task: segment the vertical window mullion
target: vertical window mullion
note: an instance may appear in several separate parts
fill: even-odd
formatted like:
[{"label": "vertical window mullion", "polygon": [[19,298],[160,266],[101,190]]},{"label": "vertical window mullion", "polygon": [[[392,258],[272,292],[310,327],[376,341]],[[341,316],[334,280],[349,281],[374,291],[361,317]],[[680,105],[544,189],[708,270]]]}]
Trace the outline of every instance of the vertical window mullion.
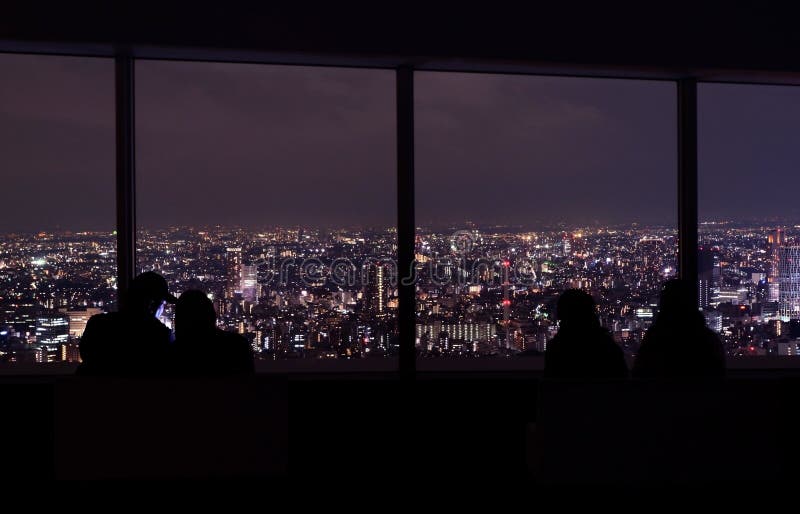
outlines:
[{"label": "vertical window mullion", "polygon": [[[697,142],[697,79],[682,79],[677,82],[678,94],[678,202],[679,242],[679,277],[696,284],[698,269],[697,259],[698,237],[698,165]],[[698,301],[697,287],[693,288],[696,305]]]},{"label": "vertical window mullion", "polygon": [[414,193],[414,96],[413,85],[414,73],[412,67],[400,67],[397,71],[396,80],[397,88],[397,181],[397,201],[398,215],[397,222],[399,313],[398,321],[400,348],[399,369],[401,377],[413,378],[416,370],[415,351],[415,301],[414,260],[415,224]]},{"label": "vertical window mullion", "polygon": [[118,54],[115,58],[115,105],[116,127],[116,202],[117,224],[117,256],[118,298],[122,299],[135,272],[135,168],[134,139],[135,131],[134,108],[134,60],[130,55]]}]

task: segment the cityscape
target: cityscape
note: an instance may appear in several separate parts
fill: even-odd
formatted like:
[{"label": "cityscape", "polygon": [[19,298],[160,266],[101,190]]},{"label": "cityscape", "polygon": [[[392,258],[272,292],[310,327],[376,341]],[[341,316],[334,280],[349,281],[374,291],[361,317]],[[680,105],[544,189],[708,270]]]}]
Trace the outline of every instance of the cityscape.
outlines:
[{"label": "cityscape", "polygon": [[[468,222],[458,227],[417,229],[413,279],[416,284],[416,345],[418,357],[498,358],[542,354],[557,330],[554,308],[559,294],[567,288],[583,288],[597,300],[600,319],[627,355],[635,355],[644,334],[658,313],[658,295],[663,281],[676,276],[677,233],[674,228],[636,225],[605,227],[560,227],[534,231],[512,226],[480,226]],[[394,358],[398,354],[397,282],[405,276],[396,268],[396,229],[329,229],[290,227],[264,229],[176,227],[138,232],[137,253],[139,271],[153,270],[165,276],[174,295],[190,289],[203,289],[214,302],[220,328],[242,334],[250,342],[257,360]],[[0,237],[0,363],[79,362],[79,340],[90,316],[117,309],[116,236],[113,232],[42,232],[34,234],[8,234]],[[800,245],[797,226],[750,226],[728,222],[708,222],[700,225],[698,293],[708,326],[720,335],[729,357],[797,354],[800,335]],[[166,308],[161,320],[171,329],[174,323],[173,311]]]}]

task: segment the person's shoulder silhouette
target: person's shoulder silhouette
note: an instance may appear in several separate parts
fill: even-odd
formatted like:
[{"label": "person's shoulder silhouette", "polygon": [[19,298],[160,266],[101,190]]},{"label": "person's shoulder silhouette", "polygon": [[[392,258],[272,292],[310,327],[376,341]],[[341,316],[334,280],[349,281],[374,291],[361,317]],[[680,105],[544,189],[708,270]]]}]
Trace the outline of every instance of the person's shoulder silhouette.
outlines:
[{"label": "person's shoulder silhouette", "polygon": [[216,315],[212,302],[202,290],[190,290],[182,293],[176,304],[176,357],[179,369],[186,375],[225,375],[254,373],[254,364],[252,351],[246,339],[241,335],[221,330],[216,327]]},{"label": "person's shoulder silhouette", "polygon": [[561,294],[556,307],[559,329],[555,337],[548,343],[545,353],[545,378],[595,379],[609,379],[626,378],[628,373],[627,367],[622,350],[614,341],[610,334],[601,326],[595,311],[596,305],[592,297],[584,291],[576,289],[570,289]]},{"label": "person's shoulder silhouette", "polygon": [[121,303],[121,308],[118,312],[98,314],[90,318],[79,343],[79,350],[82,362],[78,368],[78,375],[147,375],[167,371],[169,347],[172,337],[171,331],[157,319],[167,302],[173,302],[177,299],[170,294],[165,279],[154,272],[145,272],[134,278]]},{"label": "person's shoulder silhouette", "polygon": [[666,282],[661,293],[659,311],[655,321],[645,335],[635,359],[632,373],[635,378],[706,378],[721,377],[725,375],[725,363],[724,348],[718,336],[705,325],[705,319],[694,303],[693,283],[679,279],[673,279]]}]

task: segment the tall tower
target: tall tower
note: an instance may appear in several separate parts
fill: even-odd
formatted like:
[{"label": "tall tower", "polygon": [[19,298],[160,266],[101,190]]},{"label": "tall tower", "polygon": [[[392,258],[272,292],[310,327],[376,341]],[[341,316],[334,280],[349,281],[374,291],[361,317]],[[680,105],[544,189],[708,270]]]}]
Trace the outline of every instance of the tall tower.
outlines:
[{"label": "tall tower", "polygon": [[785,237],[782,230],[779,228],[770,232],[768,236],[768,253],[769,259],[767,300],[771,302],[779,302],[780,296],[778,279],[780,262],[779,250],[783,245]]},{"label": "tall tower", "polygon": [[242,258],[242,251],[240,247],[230,247],[226,249],[226,277],[225,298],[232,299],[237,293],[242,293],[241,286]]},{"label": "tall tower", "polygon": [[712,251],[708,248],[700,247],[698,254],[698,283],[699,289],[698,293],[699,305],[702,308],[707,308],[710,304],[713,285],[714,260]]},{"label": "tall tower", "polygon": [[800,318],[800,246],[779,246],[777,251],[778,259],[778,271],[776,279],[778,288],[779,314],[780,318],[784,321]]},{"label": "tall tower", "polygon": [[243,299],[251,303],[256,303],[258,296],[257,271],[257,265],[241,265],[241,280],[240,291],[241,289]]},{"label": "tall tower", "polygon": [[364,302],[367,309],[374,314],[383,314],[386,309],[386,300],[388,288],[388,276],[386,266],[381,263],[370,264],[367,275],[367,282],[364,286]]},{"label": "tall tower", "polygon": [[510,288],[509,275],[510,261],[506,259],[503,262],[503,298],[502,302],[503,308],[503,324],[505,328],[505,348],[509,350],[512,346],[512,343],[510,325],[510,315],[511,301],[509,295],[509,286]]}]

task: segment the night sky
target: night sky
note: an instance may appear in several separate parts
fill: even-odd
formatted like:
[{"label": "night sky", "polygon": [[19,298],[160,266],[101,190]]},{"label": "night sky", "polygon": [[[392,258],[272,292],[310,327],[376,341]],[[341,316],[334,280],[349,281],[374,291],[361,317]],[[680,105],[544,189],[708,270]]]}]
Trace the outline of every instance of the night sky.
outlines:
[{"label": "night sky", "polygon": [[[175,224],[269,226],[278,224],[379,226],[395,224],[395,88],[393,71],[157,61],[136,62],[138,218],[141,227],[157,227]],[[525,225],[639,223],[676,224],[676,108],[674,83],[663,82],[420,72],[416,76],[416,172],[418,224],[476,223]],[[114,229],[113,61],[104,59],[0,55],[0,171],[4,216],[0,217],[0,231]],[[800,217],[794,201],[800,182],[796,164],[800,151],[800,88],[758,86],[700,85],[700,218]]]}]

